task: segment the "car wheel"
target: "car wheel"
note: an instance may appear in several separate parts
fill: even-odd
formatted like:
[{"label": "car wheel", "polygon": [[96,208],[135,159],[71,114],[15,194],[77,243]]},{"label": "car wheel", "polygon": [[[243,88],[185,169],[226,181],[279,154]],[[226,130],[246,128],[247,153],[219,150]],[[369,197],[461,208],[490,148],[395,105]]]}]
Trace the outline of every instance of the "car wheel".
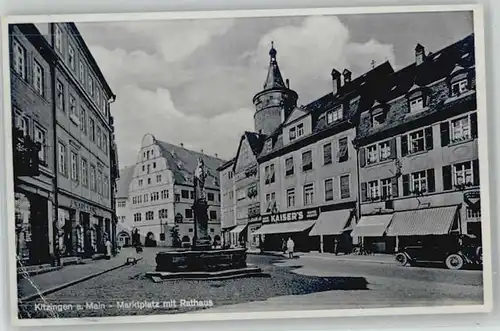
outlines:
[{"label": "car wheel", "polygon": [[403,253],[397,253],[395,257],[396,262],[402,266],[404,266],[408,265],[408,257]]},{"label": "car wheel", "polygon": [[483,261],[482,247],[480,246],[478,247],[477,247],[476,251],[476,255],[479,261],[482,263]]},{"label": "car wheel", "polygon": [[464,260],[460,255],[456,254],[451,254],[446,258],[445,263],[447,268],[453,270],[458,270],[462,268],[464,264]]}]

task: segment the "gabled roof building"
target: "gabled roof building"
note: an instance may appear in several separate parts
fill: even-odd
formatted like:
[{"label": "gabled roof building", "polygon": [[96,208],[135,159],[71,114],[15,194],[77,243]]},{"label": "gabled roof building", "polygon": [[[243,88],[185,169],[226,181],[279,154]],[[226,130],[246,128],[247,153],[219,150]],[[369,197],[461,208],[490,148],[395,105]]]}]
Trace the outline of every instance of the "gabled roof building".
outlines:
[{"label": "gabled roof building", "polygon": [[[121,177],[118,183],[117,203],[122,231],[118,240],[124,244],[129,239],[130,244],[135,244],[134,240],[141,240],[142,245],[153,246],[188,246],[192,244],[194,235],[193,213],[192,208],[194,201],[194,188],[193,179],[199,157],[203,160],[208,174],[205,185],[207,192],[209,222],[208,227],[209,235],[213,241],[221,242],[220,233],[220,183],[217,170],[225,161],[216,157],[193,151],[186,148],[157,140],[152,134],[146,134],[143,138],[136,164],[121,170]],[[137,239],[133,235],[137,229],[138,235]]]},{"label": "gabled roof building", "polygon": [[471,35],[435,53],[426,54],[424,46],[419,44],[415,49],[415,61],[410,65],[390,75],[377,93],[371,105],[366,105],[362,110],[356,142],[360,151],[360,200],[362,217],[354,233],[365,238],[365,244],[375,250],[392,252],[402,246],[414,244],[426,237],[437,238],[455,233],[481,236],[480,215],[479,171],[477,132],[477,117],[474,48],[474,36]]}]

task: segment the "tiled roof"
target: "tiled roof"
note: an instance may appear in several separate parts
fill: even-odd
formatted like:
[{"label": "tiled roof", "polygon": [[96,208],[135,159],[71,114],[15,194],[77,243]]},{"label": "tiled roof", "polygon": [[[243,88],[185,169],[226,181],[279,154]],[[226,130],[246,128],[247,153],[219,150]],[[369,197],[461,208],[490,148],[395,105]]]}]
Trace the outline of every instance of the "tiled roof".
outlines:
[{"label": "tiled roof", "polygon": [[229,167],[234,164],[234,163],[236,159],[235,157],[233,158],[219,166],[217,170],[220,171],[221,171]]},{"label": "tiled roof", "polygon": [[[348,120],[352,120],[358,116],[361,109],[366,109],[373,101],[373,86],[381,81],[394,71],[388,60],[368,72],[341,86],[337,94],[329,93],[301,108],[312,115],[313,127],[313,134],[323,131],[331,127],[344,123]],[[284,147],[282,134],[283,128],[281,124],[274,133],[267,138],[273,141],[271,149],[264,147],[259,158],[279,150]],[[343,107],[344,121],[327,124],[325,113],[341,103]],[[294,143],[300,143],[301,139],[297,139]],[[304,139],[310,136],[305,136]]]},{"label": "tiled roof", "polygon": [[[448,77],[456,68],[471,68],[474,64],[475,59],[474,52],[474,36],[473,34],[435,53],[429,53],[423,62],[418,66],[414,63],[388,76],[384,83],[379,84],[380,88],[376,93],[374,100],[382,104],[387,103],[387,115],[383,125],[373,128],[371,124],[370,113],[366,112],[361,115],[358,135],[360,139],[384,132],[389,135],[392,129],[408,122],[412,122],[416,119],[435,113],[451,105],[445,103],[449,97],[448,89],[446,83],[433,87],[428,87],[429,83],[437,82],[441,79]],[[420,86],[428,92],[428,105],[426,110],[414,116],[408,116],[408,106],[406,102],[390,102],[413,91],[417,91]],[[373,104],[362,108],[364,110],[369,110]],[[472,84],[474,88],[475,82],[473,77]],[[469,99],[465,94],[464,100]]]},{"label": "tiled roof", "polygon": [[259,155],[261,151],[265,141],[266,135],[260,134],[259,133],[246,131],[245,134],[254,155]]},{"label": "tiled roof", "polygon": [[120,178],[116,181],[117,187],[117,191],[116,198],[128,198],[129,192],[129,187],[131,180],[132,180],[135,167],[135,165],[133,166],[128,166],[119,170],[120,174]]},{"label": "tiled roof", "polygon": [[208,187],[217,188],[219,187],[218,169],[225,161],[221,159],[187,149],[183,147],[157,140],[156,142],[160,147],[169,167],[173,174],[173,178],[176,184],[193,185],[193,176],[200,156],[203,160],[208,174],[205,185]]}]

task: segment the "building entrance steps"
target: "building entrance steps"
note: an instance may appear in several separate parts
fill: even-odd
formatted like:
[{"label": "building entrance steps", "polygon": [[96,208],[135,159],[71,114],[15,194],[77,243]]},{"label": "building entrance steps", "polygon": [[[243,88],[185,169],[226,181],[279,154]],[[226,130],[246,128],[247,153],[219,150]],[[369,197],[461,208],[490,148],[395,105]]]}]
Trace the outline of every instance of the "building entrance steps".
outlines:
[{"label": "building entrance steps", "polygon": [[76,283],[82,280],[88,279],[100,274],[113,270],[126,265],[128,254],[120,254],[108,260],[93,260],[85,259],[83,263],[68,265],[64,266],[58,270],[53,271],[46,273],[27,276],[29,275],[18,277],[18,297],[23,300],[29,300],[33,297],[50,293],[69,284]]}]

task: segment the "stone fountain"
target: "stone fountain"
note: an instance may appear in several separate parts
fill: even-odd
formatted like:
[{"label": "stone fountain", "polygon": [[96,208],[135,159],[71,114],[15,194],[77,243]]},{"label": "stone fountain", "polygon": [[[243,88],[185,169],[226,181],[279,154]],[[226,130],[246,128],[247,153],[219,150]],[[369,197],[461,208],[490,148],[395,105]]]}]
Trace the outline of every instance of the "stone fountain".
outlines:
[{"label": "stone fountain", "polygon": [[208,235],[208,205],[206,197],[205,184],[206,173],[203,161],[200,157],[194,176],[194,186],[195,190],[194,203],[192,207],[194,216],[194,238],[192,248],[188,250],[168,251],[159,252],[156,256],[156,271],[146,273],[146,276],[156,281],[160,281],[166,279],[225,279],[250,276],[264,276],[259,267],[248,266],[246,262],[246,248],[222,249],[212,249],[211,241]]}]

